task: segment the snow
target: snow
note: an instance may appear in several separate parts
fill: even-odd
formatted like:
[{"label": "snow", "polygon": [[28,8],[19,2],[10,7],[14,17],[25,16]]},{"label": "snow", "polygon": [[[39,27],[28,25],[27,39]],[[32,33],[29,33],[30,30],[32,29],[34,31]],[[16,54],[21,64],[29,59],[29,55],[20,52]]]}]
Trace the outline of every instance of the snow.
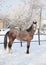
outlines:
[{"label": "snow", "polygon": [[[0,65],[46,65],[46,41],[41,41],[40,43],[41,45],[39,47],[38,42],[31,42],[30,47],[30,53],[28,54],[26,54],[26,42],[23,42],[23,46],[21,48],[20,43],[13,43],[12,49],[12,53],[8,53],[8,51],[3,49],[5,48],[3,46],[5,45],[1,44],[0,45]],[[42,35],[40,36],[41,40],[45,40],[46,38],[46,36],[44,35]],[[38,40],[38,36],[36,35],[34,35],[34,37],[32,41],[37,40]],[[4,39],[3,35],[2,37],[0,36],[0,43],[4,41],[3,39]],[[18,42],[20,40],[15,40],[15,42]],[[1,35],[1,32],[3,32],[2,30],[0,33]],[[5,33],[5,32],[4,31],[4,33]]]}]

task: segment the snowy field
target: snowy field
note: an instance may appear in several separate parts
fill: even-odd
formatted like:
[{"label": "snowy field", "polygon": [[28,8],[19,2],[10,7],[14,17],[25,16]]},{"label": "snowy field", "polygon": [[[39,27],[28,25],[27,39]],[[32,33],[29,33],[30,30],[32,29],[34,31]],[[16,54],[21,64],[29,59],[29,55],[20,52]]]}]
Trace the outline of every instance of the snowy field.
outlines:
[{"label": "snowy field", "polygon": [[[26,54],[26,42],[23,42],[23,46],[21,48],[20,43],[13,43],[12,49],[12,53],[8,53],[8,51],[6,50],[4,50],[3,44],[0,44],[0,65],[46,65],[46,41],[42,41],[40,42],[41,44],[39,47],[38,42],[31,42],[30,47],[30,53],[28,54]],[[5,41],[3,39],[5,38],[2,36],[0,36],[0,43],[3,43]],[[41,35],[41,40],[44,39],[42,40],[46,40],[46,36],[45,35]],[[34,35],[34,37],[32,41],[34,40],[38,40],[38,36],[36,35]],[[2,32],[4,31],[1,31],[0,34],[5,34],[6,32],[7,31]],[[15,40],[15,42],[18,42],[20,40]]]}]

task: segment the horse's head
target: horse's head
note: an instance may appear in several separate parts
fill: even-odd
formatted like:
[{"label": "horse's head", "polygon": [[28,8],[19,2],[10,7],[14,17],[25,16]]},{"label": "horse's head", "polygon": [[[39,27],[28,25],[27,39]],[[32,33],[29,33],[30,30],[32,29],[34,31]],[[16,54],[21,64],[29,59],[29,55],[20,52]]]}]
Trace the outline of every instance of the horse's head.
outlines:
[{"label": "horse's head", "polygon": [[34,32],[36,30],[37,26],[37,21],[33,21]]}]

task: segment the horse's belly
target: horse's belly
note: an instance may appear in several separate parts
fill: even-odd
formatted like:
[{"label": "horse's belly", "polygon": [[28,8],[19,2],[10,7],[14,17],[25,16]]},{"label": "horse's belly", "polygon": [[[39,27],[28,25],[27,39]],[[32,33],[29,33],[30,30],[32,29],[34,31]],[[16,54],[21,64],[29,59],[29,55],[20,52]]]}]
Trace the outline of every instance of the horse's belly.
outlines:
[{"label": "horse's belly", "polygon": [[29,41],[33,39],[33,36],[30,36],[29,34],[27,35],[17,35],[16,38],[17,39],[21,41],[25,41],[29,40]]}]

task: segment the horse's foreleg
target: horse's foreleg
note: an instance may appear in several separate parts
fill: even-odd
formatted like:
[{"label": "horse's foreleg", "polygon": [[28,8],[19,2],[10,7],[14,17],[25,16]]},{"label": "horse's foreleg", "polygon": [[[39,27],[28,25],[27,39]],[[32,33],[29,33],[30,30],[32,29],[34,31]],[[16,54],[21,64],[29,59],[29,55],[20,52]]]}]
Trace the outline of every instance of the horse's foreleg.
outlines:
[{"label": "horse's foreleg", "polygon": [[29,52],[30,42],[28,40],[27,45],[27,49],[26,53],[29,54]]}]

